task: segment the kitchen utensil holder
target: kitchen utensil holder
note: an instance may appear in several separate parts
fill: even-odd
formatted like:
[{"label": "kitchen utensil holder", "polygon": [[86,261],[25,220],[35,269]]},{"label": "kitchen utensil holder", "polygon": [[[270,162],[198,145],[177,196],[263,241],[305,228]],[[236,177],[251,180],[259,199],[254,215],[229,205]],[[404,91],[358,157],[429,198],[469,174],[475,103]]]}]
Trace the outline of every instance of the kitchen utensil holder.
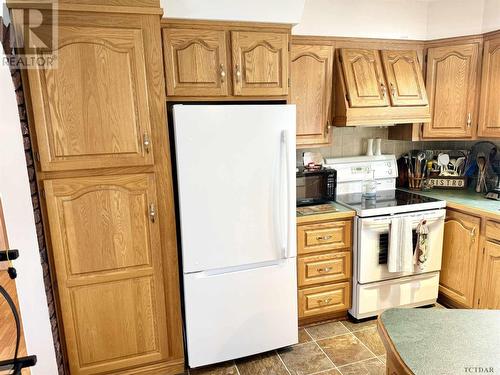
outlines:
[{"label": "kitchen utensil holder", "polygon": [[412,190],[422,190],[422,188],[423,180],[426,178],[422,177],[414,177],[410,176],[408,179],[409,184],[409,188]]}]

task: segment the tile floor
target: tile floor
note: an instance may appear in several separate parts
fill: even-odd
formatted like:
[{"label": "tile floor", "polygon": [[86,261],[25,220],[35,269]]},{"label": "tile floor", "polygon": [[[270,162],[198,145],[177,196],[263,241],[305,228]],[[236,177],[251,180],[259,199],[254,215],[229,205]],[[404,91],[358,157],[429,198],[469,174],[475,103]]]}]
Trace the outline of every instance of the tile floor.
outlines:
[{"label": "tile floor", "polygon": [[356,324],[346,321],[330,322],[299,329],[299,343],[290,347],[213,366],[188,371],[190,375],[310,375],[314,374],[323,375],[385,374],[385,350],[377,332],[376,319]]},{"label": "tile floor", "polygon": [[[357,323],[346,321],[328,322],[299,329],[299,343],[293,346],[225,363],[187,371],[185,374],[196,375],[380,375],[385,374],[385,350],[376,328],[376,319]],[[437,304],[436,308],[443,308]]]}]

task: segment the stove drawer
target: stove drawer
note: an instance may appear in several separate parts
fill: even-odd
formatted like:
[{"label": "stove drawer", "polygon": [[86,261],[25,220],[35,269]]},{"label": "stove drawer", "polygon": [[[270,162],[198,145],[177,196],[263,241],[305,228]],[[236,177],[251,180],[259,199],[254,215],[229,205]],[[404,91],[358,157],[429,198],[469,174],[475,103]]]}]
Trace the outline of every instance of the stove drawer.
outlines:
[{"label": "stove drawer", "polygon": [[346,280],[351,277],[351,251],[343,251],[326,254],[306,256],[298,258],[298,283],[299,287],[337,281]]},{"label": "stove drawer", "polygon": [[298,254],[306,254],[323,251],[347,248],[350,248],[351,244],[351,221],[336,221],[332,222],[298,226],[297,231]]},{"label": "stove drawer", "polygon": [[299,309],[299,318],[311,317],[312,316],[335,312],[345,311],[350,308],[351,294],[349,282],[343,282],[330,285],[303,289],[298,291]]}]

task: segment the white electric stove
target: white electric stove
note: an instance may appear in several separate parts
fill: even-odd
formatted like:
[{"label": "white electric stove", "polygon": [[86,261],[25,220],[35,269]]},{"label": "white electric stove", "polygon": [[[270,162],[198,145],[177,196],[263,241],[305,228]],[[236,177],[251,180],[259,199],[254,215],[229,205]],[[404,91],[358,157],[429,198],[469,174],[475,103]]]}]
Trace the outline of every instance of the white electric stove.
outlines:
[{"label": "white electric stove", "polygon": [[[418,194],[396,189],[397,167],[395,155],[381,155],[326,159],[325,167],[337,170],[337,202],[355,210],[357,215],[354,220],[353,251],[353,296],[352,307],[349,311],[352,316],[359,319],[375,316],[387,308],[403,306],[411,307],[427,305],[436,302],[438,291],[442,252],[445,211],[446,201],[425,197]],[[429,259],[422,270],[416,266],[412,272],[392,273],[388,271],[387,264],[388,247],[390,232],[390,224],[393,217],[411,217],[414,246],[416,239],[415,229],[424,218],[429,228]],[[364,199],[361,194],[363,182],[373,176],[377,183],[377,193],[375,199]]]}]

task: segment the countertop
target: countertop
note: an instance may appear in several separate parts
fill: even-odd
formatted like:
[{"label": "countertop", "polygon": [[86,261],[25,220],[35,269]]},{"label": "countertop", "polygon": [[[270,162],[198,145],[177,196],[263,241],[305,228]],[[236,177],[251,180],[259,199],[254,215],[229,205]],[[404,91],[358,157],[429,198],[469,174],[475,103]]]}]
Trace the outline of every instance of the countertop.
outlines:
[{"label": "countertop", "polygon": [[350,218],[355,216],[355,211],[352,210],[335,202],[329,202],[329,203],[318,205],[299,207],[298,206],[296,212],[297,220],[297,224],[307,223],[316,221],[327,220],[333,220],[346,218]]},{"label": "countertop", "polygon": [[487,216],[496,219],[500,220],[500,201],[493,200],[484,198],[484,193],[477,193],[471,190],[457,190],[435,189],[428,191],[417,191],[405,189],[404,190],[430,197],[447,201],[447,206],[451,208],[460,209],[465,209],[481,215]]},{"label": "countertop", "polygon": [[379,318],[382,328],[388,335],[381,335],[385,341],[388,336],[400,358],[414,374],[461,374],[468,372],[464,370],[469,367],[494,368],[487,373],[500,373],[500,350],[498,334],[500,330],[500,312],[492,310],[405,309],[404,307],[386,310]]}]

